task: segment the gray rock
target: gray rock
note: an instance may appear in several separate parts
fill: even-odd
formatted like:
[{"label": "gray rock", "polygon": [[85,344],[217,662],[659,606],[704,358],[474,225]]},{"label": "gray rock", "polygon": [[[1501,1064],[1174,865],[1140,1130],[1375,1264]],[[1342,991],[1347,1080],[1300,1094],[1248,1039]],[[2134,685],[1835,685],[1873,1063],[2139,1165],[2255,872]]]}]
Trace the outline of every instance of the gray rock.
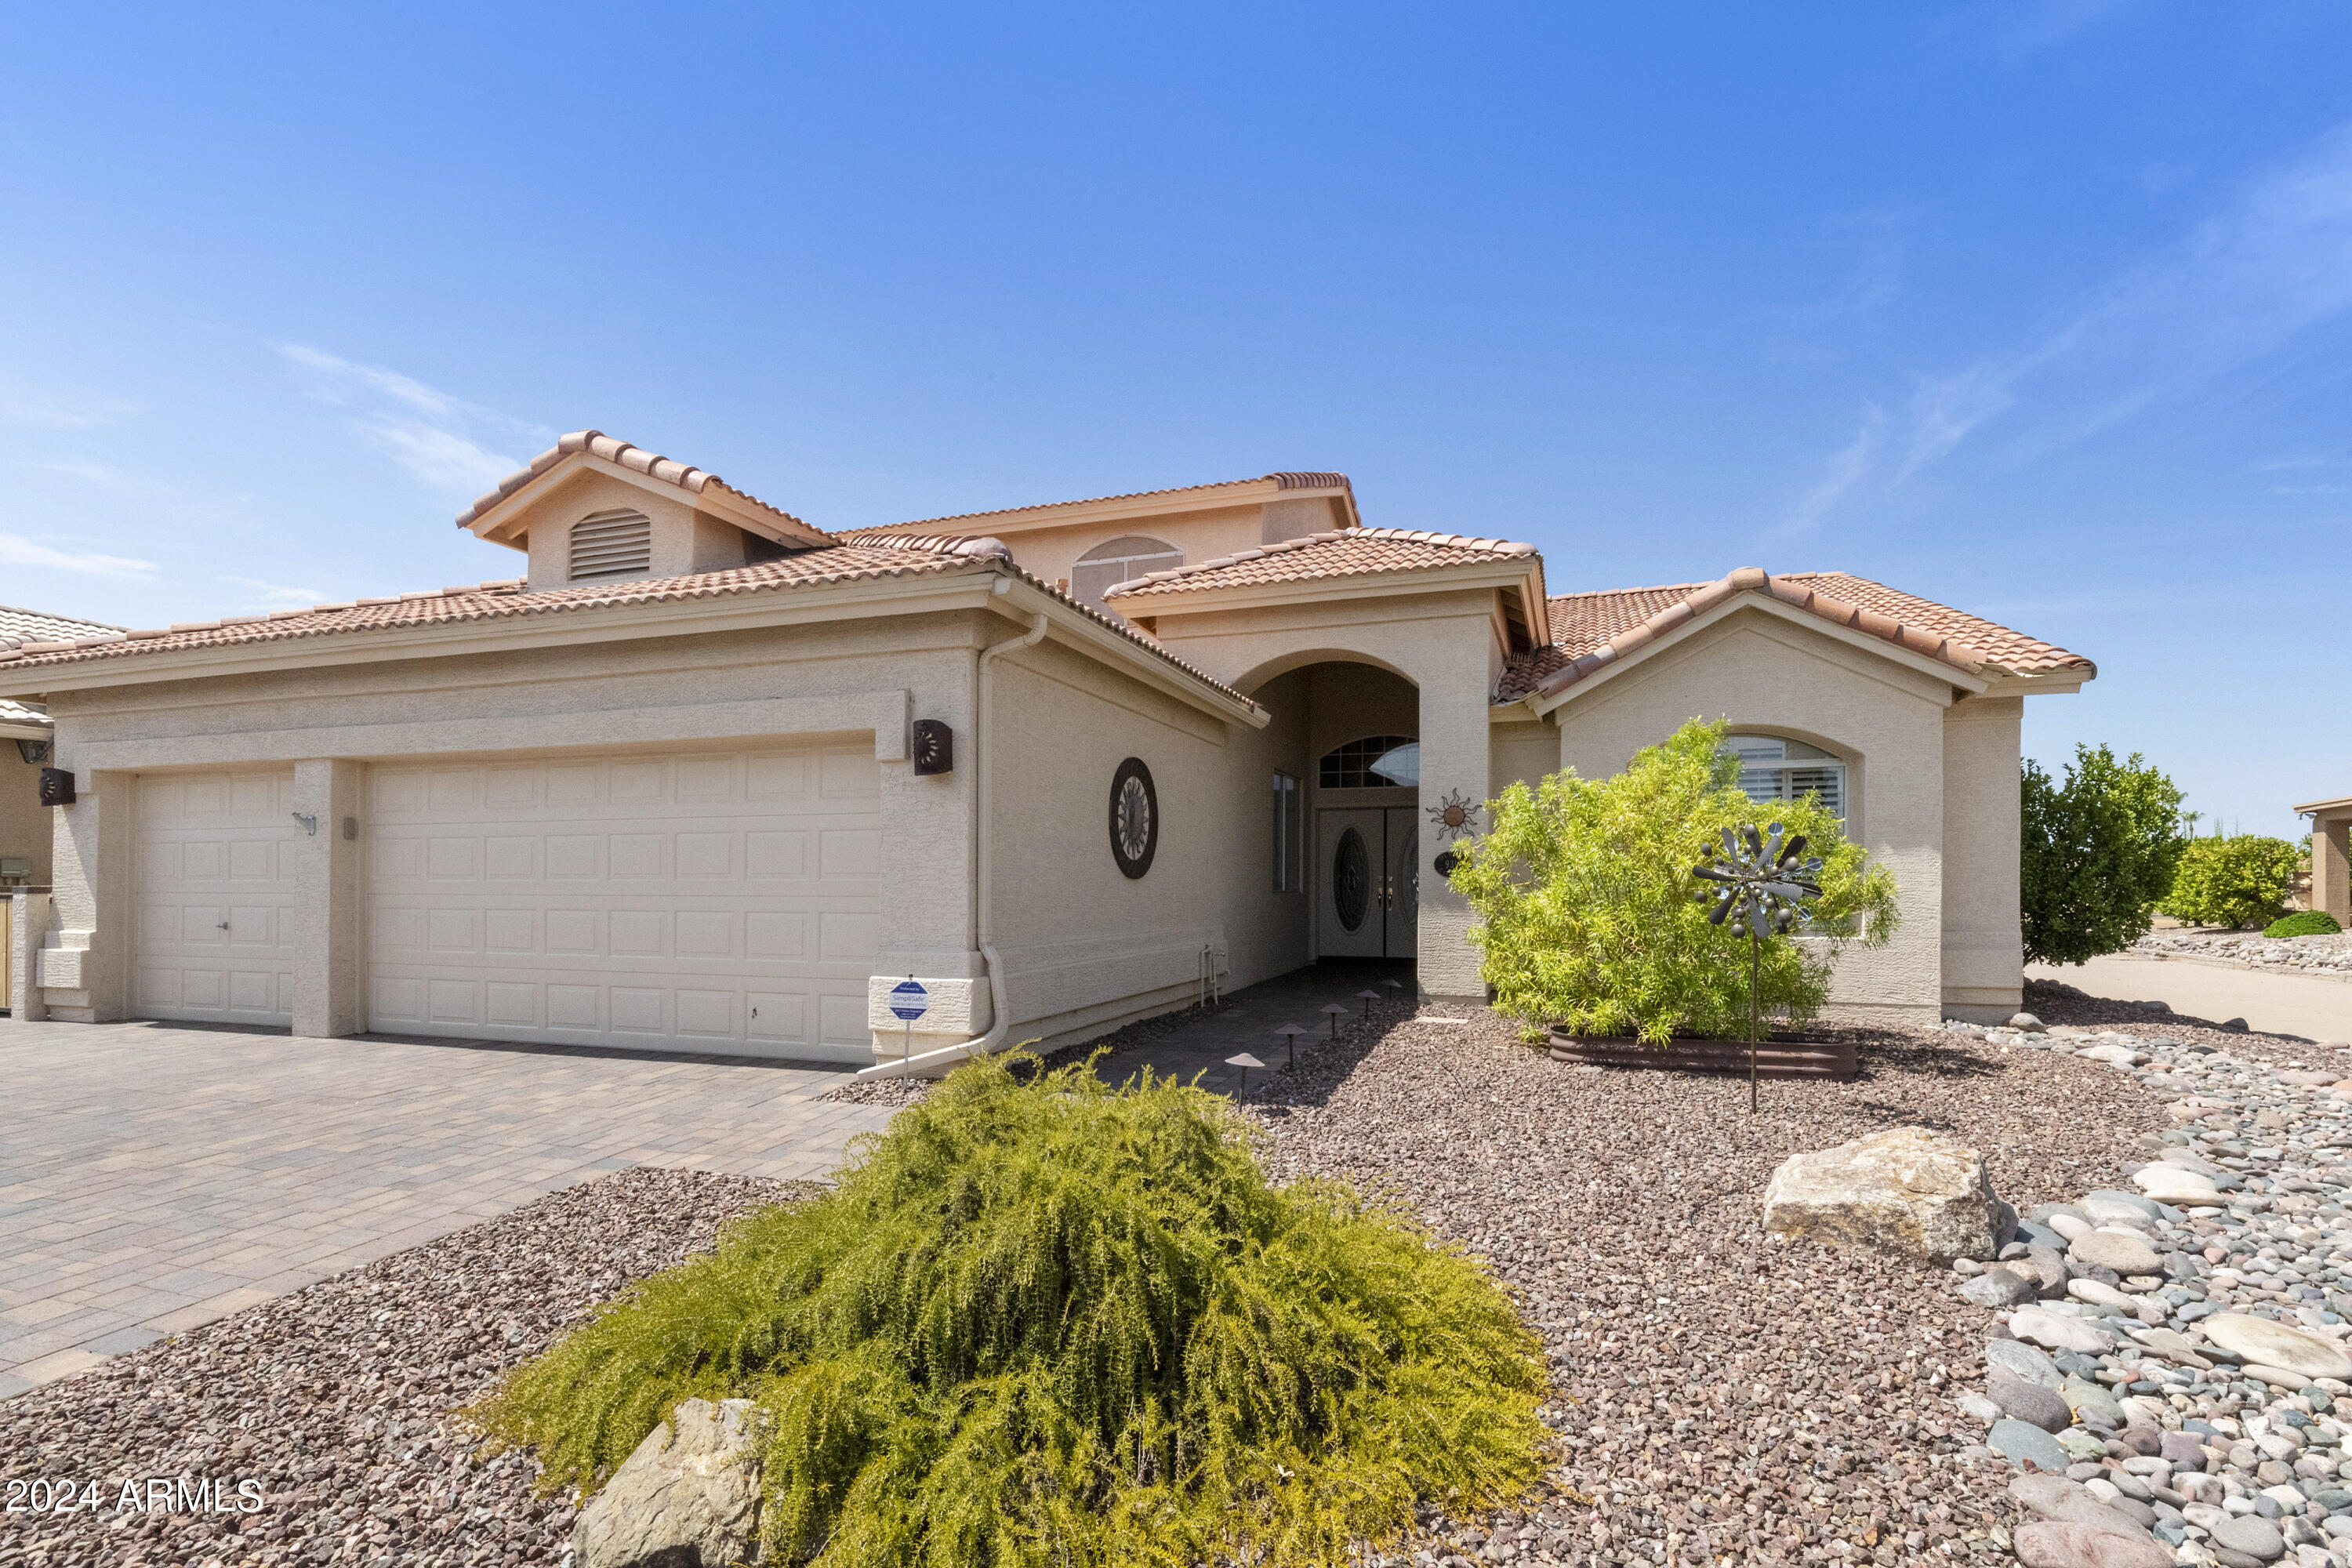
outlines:
[{"label": "gray rock", "polygon": [[2021,1011],[2010,1018],[2005,1026],[2021,1032],[2038,1034],[2046,1032],[2047,1026],[2032,1014]]},{"label": "gray rock", "polygon": [[2055,1435],[2055,1441],[2067,1452],[2071,1458],[2090,1461],[2103,1460],[2106,1455],[2106,1443],[2100,1436],[2078,1426],[2071,1426]]},{"label": "gray rock", "polygon": [[1983,1394],[1973,1391],[1961,1393],[1955,1400],[1956,1406],[1965,1414],[1979,1421],[1989,1423],[2001,1419],[2003,1413],[2000,1406]]},{"label": "gray rock", "polygon": [[2201,1468],[2204,1463],[2203,1440],[2200,1434],[2183,1431],[2165,1433],[2160,1440],[2159,1455],[2177,1468],[2185,1467]]},{"label": "gray rock", "polygon": [[2074,1459],[2051,1434],[2026,1423],[2010,1417],[1994,1423],[1986,1438],[1987,1447],[2022,1468],[2028,1464],[2048,1474],[2062,1475]]},{"label": "gray rock", "polygon": [[2013,1552],[2024,1568],[2172,1568],[2176,1558],[2172,1549],[2143,1531],[2078,1521],[2038,1521],[2018,1526],[2013,1534]]},{"label": "gray rock", "polygon": [[2069,1245],[2069,1258],[2088,1268],[2111,1269],[2116,1276],[2150,1275],[2161,1272],[2162,1259],[2143,1236],[2116,1229],[2095,1229],[2074,1239]]},{"label": "gray rock", "polygon": [[2264,1563],[2274,1561],[2285,1553],[2286,1542],[2279,1529],[2266,1520],[2252,1515],[2233,1515],[2210,1527],[2210,1532],[2217,1544],[2258,1559]]},{"label": "gray rock", "polygon": [[2352,1382],[2352,1358],[2330,1342],[2266,1319],[2231,1313],[2222,1313],[2205,1319],[2202,1329],[2210,1342],[2246,1362],[2276,1367],[2306,1378],[2325,1377]]},{"label": "gray rock", "polygon": [[1832,1148],[1794,1155],[1775,1171],[1763,1196],[1765,1227],[1775,1234],[1811,1239],[1822,1244],[1885,1251],[1927,1262],[1948,1264],[1957,1258],[1986,1258],[1997,1251],[1992,1195],[1978,1152],[1925,1128],[1903,1126]]},{"label": "gray rock", "polygon": [[2086,1194],[2076,1203],[2086,1216],[2098,1223],[2107,1223],[2114,1217],[2128,1218],[2129,1214],[2140,1215],[2151,1225],[2161,1217],[2161,1206],[2158,1202],[2137,1194],[2112,1189],[2100,1189]]},{"label": "gray rock", "polygon": [[2076,1317],[2033,1307],[2021,1307],[2013,1312],[2009,1326],[2019,1340],[2028,1341],[2053,1351],[2064,1351],[2090,1356],[2104,1355],[2115,1350],[2115,1337]]},{"label": "gray rock", "polygon": [[2062,1252],[2066,1245],[2066,1238],[2046,1224],[2037,1220],[2029,1219],[2019,1222],[2018,1237],[2021,1241]]},{"label": "gray rock", "polygon": [[2064,1381],[2063,1374],[2049,1355],[2033,1346],[2012,1338],[1989,1341],[1985,1350],[1985,1358],[1989,1367],[2003,1371],[2027,1383],[2055,1391]]},{"label": "gray rock", "polygon": [[1994,1370],[1987,1384],[1986,1395],[2005,1415],[2054,1434],[2073,1423],[2073,1415],[2067,1401],[2058,1391],[2023,1380],[2000,1370]]},{"label": "gray rock", "polygon": [[572,1536],[577,1568],[675,1568],[687,1563],[730,1564],[749,1557],[757,1535],[761,1437],[758,1408],[749,1400],[708,1401],[691,1398],[679,1404],[669,1423],[649,1434],[582,1511]]},{"label": "gray rock", "polygon": [[1974,1277],[1964,1280],[1957,1289],[1962,1298],[1979,1305],[1996,1310],[2036,1299],[2039,1284],[2005,1266],[1995,1266]]}]

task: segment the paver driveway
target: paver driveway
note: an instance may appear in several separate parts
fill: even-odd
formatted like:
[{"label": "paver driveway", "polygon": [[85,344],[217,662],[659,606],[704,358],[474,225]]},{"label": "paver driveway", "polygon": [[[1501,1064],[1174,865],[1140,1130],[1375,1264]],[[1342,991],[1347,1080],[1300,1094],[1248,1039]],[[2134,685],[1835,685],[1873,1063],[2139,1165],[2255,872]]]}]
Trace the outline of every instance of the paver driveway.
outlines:
[{"label": "paver driveway", "polygon": [[162,1024],[0,1023],[0,1397],[511,1208],[604,1171],[642,1163],[779,1177],[822,1176],[835,1168],[849,1138],[885,1124],[887,1109],[816,1100],[847,1078],[840,1069],[364,1037],[336,1040]]}]

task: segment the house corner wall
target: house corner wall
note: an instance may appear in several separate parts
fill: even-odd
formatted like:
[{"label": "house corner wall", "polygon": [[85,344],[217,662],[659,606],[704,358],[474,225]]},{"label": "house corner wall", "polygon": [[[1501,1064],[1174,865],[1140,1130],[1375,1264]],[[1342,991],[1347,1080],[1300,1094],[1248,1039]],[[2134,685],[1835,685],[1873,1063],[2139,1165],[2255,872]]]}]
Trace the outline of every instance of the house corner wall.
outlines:
[{"label": "house corner wall", "polygon": [[2020,775],[2023,698],[1977,698],[1958,701],[1944,715],[1943,1010],[1947,1016],[1980,1023],[2003,1022],[2021,1007],[2023,978],[2020,904],[2021,834]]},{"label": "house corner wall", "polygon": [[53,883],[50,925],[37,961],[43,1005],[50,1017],[72,1022],[109,1022],[126,1016],[129,969],[130,868],[137,779],[129,773],[77,771],[61,733],[58,765],[78,773],[76,803],[55,808]]}]

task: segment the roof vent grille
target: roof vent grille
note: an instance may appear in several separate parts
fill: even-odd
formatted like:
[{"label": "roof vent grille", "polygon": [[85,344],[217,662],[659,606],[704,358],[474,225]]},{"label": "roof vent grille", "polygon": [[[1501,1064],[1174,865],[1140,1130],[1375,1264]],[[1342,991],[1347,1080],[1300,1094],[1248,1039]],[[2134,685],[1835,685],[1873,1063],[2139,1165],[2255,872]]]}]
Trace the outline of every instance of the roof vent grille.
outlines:
[{"label": "roof vent grille", "polygon": [[570,536],[571,553],[569,581],[577,582],[639,575],[650,571],[651,522],[646,516],[630,510],[594,513],[574,524]]}]

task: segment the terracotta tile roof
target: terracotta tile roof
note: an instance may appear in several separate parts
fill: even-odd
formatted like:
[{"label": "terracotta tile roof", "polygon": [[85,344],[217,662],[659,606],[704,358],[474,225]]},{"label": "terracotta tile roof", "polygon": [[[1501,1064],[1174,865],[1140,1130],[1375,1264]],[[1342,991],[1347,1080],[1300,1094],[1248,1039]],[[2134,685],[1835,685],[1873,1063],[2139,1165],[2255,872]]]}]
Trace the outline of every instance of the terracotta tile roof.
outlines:
[{"label": "terracotta tile roof", "polygon": [[866,535],[747,567],[684,576],[528,592],[520,579],[362,599],[352,602],[127,632],[113,628],[73,639],[30,643],[0,652],[0,670],[17,670],[155,653],[474,621],[496,620],[628,605],[697,599],[916,574],[950,574],[983,561],[1021,578],[1094,622],[1153,654],[1235,703],[1255,708],[1255,702],[1120,619],[1080,603],[1016,566],[1003,542],[989,538],[915,539]]},{"label": "terracotta tile roof", "polygon": [[464,528],[569,456],[583,452],[697,495],[714,488],[782,520],[793,530],[824,538],[823,532],[773,506],[726,484],[716,476],[592,429],[565,434],[556,444],[500,481],[496,489],[484,495],[455,521]]},{"label": "terracotta tile roof", "polygon": [[1253,478],[1014,507],[909,521],[883,526],[889,530],[920,527],[929,524],[961,522],[982,518],[1103,503],[1275,482],[1279,489],[1351,489],[1350,479],[1344,473],[1323,471],[1285,471]]},{"label": "terracotta tile roof", "polygon": [[2032,675],[2076,668],[2096,673],[2091,660],[1982,618],[1843,572],[1768,574],[1759,568],[1743,568],[1716,582],[1568,595],[1549,599],[1549,616],[1555,646],[1514,662],[1498,687],[1498,700],[1510,700],[1535,689],[1560,690],[1741,592],[1760,592],[1830,621],[1864,631],[1973,673],[1988,666],[2006,673]]},{"label": "terracotta tile roof", "polygon": [[1139,578],[1109,590],[1105,598],[1121,600],[1239,586],[1439,569],[1480,561],[1534,557],[1534,545],[1440,532],[1380,528],[1360,528],[1318,533],[1244,551]]},{"label": "terracotta tile roof", "polygon": [[49,716],[43,708],[0,698],[0,724],[40,726],[46,728],[50,725]]},{"label": "terracotta tile roof", "polygon": [[0,652],[33,642],[62,641],[82,637],[108,634],[122,630],[115,626],[0,605]]}]

